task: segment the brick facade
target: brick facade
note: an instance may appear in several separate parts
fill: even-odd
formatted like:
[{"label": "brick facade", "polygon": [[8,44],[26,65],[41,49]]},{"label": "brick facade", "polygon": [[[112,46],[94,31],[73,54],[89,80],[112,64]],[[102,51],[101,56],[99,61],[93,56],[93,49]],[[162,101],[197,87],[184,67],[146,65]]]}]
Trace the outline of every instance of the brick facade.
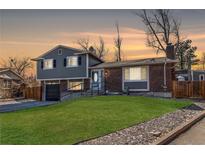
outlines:
[{"label": "brick facade", "polygon": [[42,92],[41,97],[42,95],[42,100],[45,101],[45,94],[44,91],[45,93],[44,88],[45,88],[44,85],[44,81],[41,81]]},{"label": "brick facade", "polygon": [[104,72],[107,72],[106,83],[105,82],[106,86],[106,89],[111,92],[121,92],[122,90],[122,69],[121,67],[119,68],[106,68],[105,67]]},{"label": "brick facade", "polygon": [[89,90],[90,88],[90,79],[84,79],[84,90]]},{"label": "brick facade", "polygon": [[62,92],[67,90],[67,80],[61,80],[60,83],[60,91]]},{"label": "brick facade", "polygon": [[[122,92],[122,80],[123,76],[122,71],[122,67],[118,67],[116,68],[105,68],[104,71],[104,80],[106,77],[106,80],[104,82],[106,89],[107,90],[110,92]],[[158,64],[154,65],[150,65],[149,68],[149,83],[150,91],[153,92],[162,92],[164,91],[163,87],[164,79],[164,65],[162,64]],[[167,90],[168,92],[172,91],[172,81],[173,81],[175,77],[174,72],[174,64],[167,64],[167,69],[166,67],[167,73],[166,71],[167,77]],[[61,80],[60,83],[60,91],[62,92],[67,90],[67,80]],[[86,90],[90,89],[90,79],[84,79],[84,90]],[[44,86],[43,80],[41,83],[42,87]],[[44,90],[42,90],[42,96],[44,96]],[[81,80],[74,80],[77,81],[83,81]],[[107,74],[105,77],[105,73]]]},{"label": "brick facade", "polygon": [[[164,91],[163,87],[164,81],[164,65],[162,64],[158,64],[160,65],[150,65],[149,70],[150,86],[150,91],[155,92],[162,92]],[[166,73],[167,87],[167,91],[171,91],[172,89],[172,80],[174,80],[174,73],[173,64],[167,64]]]},{"label": "brick facade", "polygon": [[[149,68],[149,76],[150,82],[149,80],[150,90],[152,92],[162,92],[164,91],[163,87],[164,81],[164,66],[163,64],[160,64],[156,65],[150,65]],[[122,90],[122,68],[120,67],[118,68],[105,68],[105,71],[103,72],[107,72],[106,83],[106,88],[108,91],[115,92],[121,92]],[[172,82],[174,79],[174,73],[173,64],[167,64],[167,69],[166,67],[167,73],[166,71],[167,77],[167,91],[171,91],[172,89]]]}]

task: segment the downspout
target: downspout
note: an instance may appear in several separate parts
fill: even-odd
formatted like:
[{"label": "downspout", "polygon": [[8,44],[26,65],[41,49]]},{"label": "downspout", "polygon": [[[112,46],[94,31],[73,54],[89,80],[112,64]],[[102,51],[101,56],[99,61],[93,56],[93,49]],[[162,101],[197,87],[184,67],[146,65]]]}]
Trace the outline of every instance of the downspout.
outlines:
[{"label": "downspout", "polygon": [[168,91],[167,90],[167,81],[166,72],[167,58],[165,56],[164,69],[164,86],[163,84],[164,92]]},{"label": "downspout", "polygon": [[166,57],[165,55],[164,66],[164,82],[163,86],[164,92],[167,92],[167,58],[171,59],[175,59],[174,46],[170,43],[168,43],[166,48],[165,53]]}]

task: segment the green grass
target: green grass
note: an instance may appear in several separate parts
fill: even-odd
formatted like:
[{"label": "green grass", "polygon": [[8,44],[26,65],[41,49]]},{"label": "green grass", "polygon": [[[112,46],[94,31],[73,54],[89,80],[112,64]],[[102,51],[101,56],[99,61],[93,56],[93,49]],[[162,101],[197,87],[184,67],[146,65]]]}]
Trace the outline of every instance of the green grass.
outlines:
[{"label": "green grass", "polygon": [[160,116],[166,113],[175,111],[175,110],[191,104],[191,102],[177,102],[173,100],[131,96],[100,96],[96,97],[87,97],[46,107],[38,107],[31,109],[8,113],[4,113],[0,114],[0,144],[73,144],[88,139],[100,136],[143,122]]}]

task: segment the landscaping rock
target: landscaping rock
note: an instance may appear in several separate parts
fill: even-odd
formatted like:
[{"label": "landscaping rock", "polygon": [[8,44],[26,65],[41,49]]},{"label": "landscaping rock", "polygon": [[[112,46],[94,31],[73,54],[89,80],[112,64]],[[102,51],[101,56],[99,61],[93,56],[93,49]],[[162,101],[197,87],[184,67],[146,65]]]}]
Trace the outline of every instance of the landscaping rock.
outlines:
[{"label": "landscaping rock", "polygon": [[161,132],[155,131],[157,132],[150,132],[153,136],[158,137],[161,135]]},{"label": "landscaping rock", "polygon": [[158,118],[127,128],[107,135],[81,143],[79,144],[96,145],[111,145],[115,144],[122,145],[130,144],[132,145],[143,144],[148,145],[146,144],[151,144],[157,140],[160,137],[166,134],[174,129],[178,126],[194,117],[194,116],[198,114],[205,109],[205,103],[196,103],[196,105],[179,110],[176,111],[171,113],[166,114]]}]

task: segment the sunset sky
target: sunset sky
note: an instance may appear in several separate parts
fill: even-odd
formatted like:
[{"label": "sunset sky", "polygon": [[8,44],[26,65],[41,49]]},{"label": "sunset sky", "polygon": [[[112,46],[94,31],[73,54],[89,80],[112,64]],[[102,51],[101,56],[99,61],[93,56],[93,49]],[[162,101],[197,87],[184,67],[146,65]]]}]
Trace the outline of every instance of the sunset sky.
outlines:
[{"label": "sunset sky", "polygon": [[[117,20],[120,26],[121,35],[123,39],[123,49],[126,59],[133,59],[149,57],[155,57],[156,55],[153,49],[146,47],[145,42],[146,37],[143,24],[139,18],[133,13],[138,10],[0,10],[0,32],[1,30],[0,39],[0,59],[5,59],[11,56],[27,56],[34,58],[59,44],[65,45],[73,47],[78,47],[75,42],[80,38],[90,38],[91,42],[95,42],[99,36],[103,37],[107,46],[110,50],[110,58],[114,50],[113,45],[113,39],[116,33],[114,25]],[[198,49],[197,54],[199,54],[205,50],[205,10],[173,10],[173,15],[182,21],[182,25],[181,30],[184,36],[193,40],[193,45],[197,45]]]}]

